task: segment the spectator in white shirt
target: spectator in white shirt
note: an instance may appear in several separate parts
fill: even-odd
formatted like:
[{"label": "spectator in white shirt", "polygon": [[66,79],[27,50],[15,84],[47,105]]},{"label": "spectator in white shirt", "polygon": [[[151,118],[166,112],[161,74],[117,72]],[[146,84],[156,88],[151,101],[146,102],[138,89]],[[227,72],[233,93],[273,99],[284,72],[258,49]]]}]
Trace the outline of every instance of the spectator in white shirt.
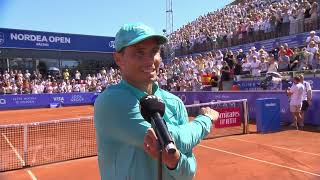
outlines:
[{"label": "spectator in white shirt", "polygon": [[320,37],[316,35],[315,31],[311,31],[310,34],[311,35],[307,37],[306,42],[306,46],[309,47],[309,44],[312,42],[310,41],[314,41],[315,42],[317,47],[318,47],[318,45],[320,42]]},{"label": "spectator in white shirt", "polygon": [[261,73],[266,73],[268,70],[268,61],[267,63],[266,58],[267,57],[263,56],[259,59],[261,59]]},{"label": "spectator in white shirt", "polygon": [[303,94],[304,88],[303,84],[301,84],[301,81],[299,76],[295,76],[293,82],[294,83],[291,88],[287,89],[287,94],[290,98],[290,111],[293,115],[293,123],[290,125],[296,127],[298,130],[299,126],[303,126],[301,110],[303,98]]},{"label": "spectator in white shirt", "polygon": [[306,51],[306,60],[307,64],[311,65],[312,68],[316,68],[317,64],[315,56],[319,49],[318,48],[316,45],[317,44],[313,41],[312,40],[309,44],[309,45],[306,49],[307,53]]},{"label": "spectator in white shirt", "polygon": [[277,72],[278,70],[278,63],[276,62],[273,54],[269,54],[269,61],[268,72]]},{"label": "spectator in white shirt", "polygon": [[30,80],[30,79],[31,73],[30,75],[29,70],[26,70],[24,76],[24,78]]},{"label": "spectator in white shirt", "polygon": [[260,76],[261,68],[261,61],[257,60],[257,56],[253,56],[253,60],[251,64],[251,68],[252,70],[251,72],[252,76]]},{"label": "spectator in white shirt", "polygon": [[250,74],[251,70],[251,63],[249,63],[247,57],[245,57],[244,59],[243,57],[242,64],[242,70],[241,74],[243,75],[248,74]]},{"label": "spectator in white shirt", "polygon": [[80,81],[81,77],[81,72],[80,74],[79,70],[76,70],[75,75],[75,80]]}]

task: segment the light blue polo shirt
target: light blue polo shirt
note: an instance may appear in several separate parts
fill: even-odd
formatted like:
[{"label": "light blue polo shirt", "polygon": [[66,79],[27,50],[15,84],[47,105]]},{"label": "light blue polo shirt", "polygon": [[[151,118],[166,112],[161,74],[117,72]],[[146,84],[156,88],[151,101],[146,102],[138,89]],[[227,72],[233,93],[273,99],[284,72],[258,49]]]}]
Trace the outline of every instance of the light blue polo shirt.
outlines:
[{"label": "light blue polo shirt", "polygon": [[[140,113],[139,99],[148,94],[134,87],[123,79],[119,84],[108,87],[103,93],[99,95],[95,102],[94,109],[94,119],[96,131],[98,148],[98,159],[101,179],[106,180],[153,180],[157,179],[157,161],[151,158],[143,149],[143,143],[146,132],[151,126],[148,122],[144,120]],[[193,178],[196,170],[196,161],[192,149],[209,133],[211,126],[211,120],[206,116],[201,115],[196,117],[192,122],[188,122],[188,117],[186,109],[182,101],[176,96],[168,92],[161,89],[154,83],[153,88],[153,94],[163,100],[166,106],[165,113],[163,117],[167,124],[169,132],[171,133],[177,147],[180,151],[181,155],[176,169],[170,170],[163,164],[163,179],[168,180],[188,180]]]}]

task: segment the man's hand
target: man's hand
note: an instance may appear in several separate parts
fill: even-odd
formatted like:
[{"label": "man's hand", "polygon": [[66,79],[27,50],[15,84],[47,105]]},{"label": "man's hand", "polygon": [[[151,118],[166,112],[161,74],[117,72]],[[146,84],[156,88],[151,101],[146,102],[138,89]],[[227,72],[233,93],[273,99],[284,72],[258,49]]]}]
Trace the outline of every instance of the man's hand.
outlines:
[{"label": "man's hand", "polygon": [[212,121],[216,121],[219,117],[219,112],[218,112],[214,110],[209,107],[204,107],[206,108],[201,108],[200,110],[200,114],[205,115],[211,118]]},{"label": "man's hand", "polygon": [[[149,128],[146,133],[145,137],[144,138],[144,150],[153,158],[157,160],[159,159],[159,151],[160,145],[157,137],[155,131],[151,128]],[[163,148],[162,153],[162,160],[165,165],[169,168],[172,169],[176,167],[178,162],[180,158],[180,153],[178,149],[176,147],[176,152],[172,154],[170,154],[165,150]]]}]

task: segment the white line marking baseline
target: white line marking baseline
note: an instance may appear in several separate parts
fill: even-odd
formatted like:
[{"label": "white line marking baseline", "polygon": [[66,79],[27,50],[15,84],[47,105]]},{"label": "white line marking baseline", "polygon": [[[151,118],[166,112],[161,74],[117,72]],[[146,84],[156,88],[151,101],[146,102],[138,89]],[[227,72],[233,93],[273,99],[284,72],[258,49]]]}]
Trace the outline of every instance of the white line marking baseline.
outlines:
[{"label": "white line marking baseline", "polygon": [[297,152],[310,155],[316,156],[320,157],[320,154],[309,152],[297,150],[283,147],[279,146],[268,145],[266,144],[261,144],[253,141],[249,141],[236,138],[228,138],[226,139],[231,139],[233,140],[245,142],[254,144],[259,145],[265,146],[268,147],[276,148],[290,151]]},{"label": "white line marking baseline", "polygon": [[315,176],[320,177],[320,174],[318,174],[310,172],[295,168],[279,164],[267,161],[266,161],[259,159],[254,158],[247,156],[236,153],[223,150],[207,146],[203,145],[198,145],[201,147],[212,150],[218,151],[224,153],[229,154],[240,157],[263,163],[275,166],[283,168],[288,169],[299,172]]},{"label": "white line marking baseline", "polygon": [[[21,163],[23,167],[24,166],[25,166],[26,163],[25,162],[20,155],[17,150],[12,144],[6,135],[2,133],[3,134],[1,134],[6,141],[9,145],[10,147],[13,151]],[[37,180],[37,179],[34,174],[33,174],[31,170],[26,170],[29,175],[30,176],[32,180]]]}]

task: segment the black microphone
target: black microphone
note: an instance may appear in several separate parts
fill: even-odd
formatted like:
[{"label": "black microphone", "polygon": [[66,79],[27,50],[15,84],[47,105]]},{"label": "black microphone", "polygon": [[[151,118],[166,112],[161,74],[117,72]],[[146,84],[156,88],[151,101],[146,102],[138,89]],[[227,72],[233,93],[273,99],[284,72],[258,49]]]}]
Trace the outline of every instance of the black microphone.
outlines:
[{"label": "black microphone", "polygon": [[174,142],[172,138],[170,133],[168,131],[166,123],[163,119],[162,116],[164,115],[165,111],[165,105],[162,100],[157,97],[153,95],[149,95],[142,97],[140,100],[140,108],[141,114],[145,120],[151,123],[152,127],[154,130],[159,140],[161,148],[162,150],[163,148],[169,153],[175,153],[176,149],[175,148]]}]

